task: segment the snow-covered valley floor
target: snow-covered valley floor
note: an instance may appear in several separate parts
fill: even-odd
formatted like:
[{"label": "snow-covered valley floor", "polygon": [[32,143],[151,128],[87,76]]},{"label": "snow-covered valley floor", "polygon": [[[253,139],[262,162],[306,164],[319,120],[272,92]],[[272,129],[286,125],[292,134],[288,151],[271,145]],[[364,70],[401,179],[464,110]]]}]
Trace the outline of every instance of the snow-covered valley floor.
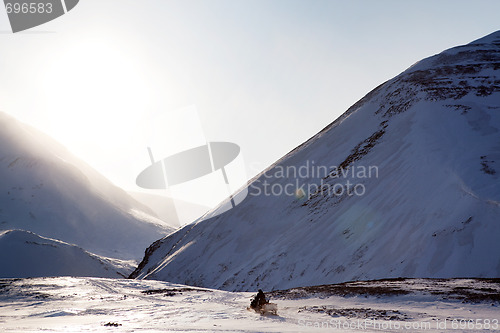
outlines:
[{"label": "snow-covered valley floor", "polygon": [[62,332],[129,332],[152,331],[195,332],[227,331],[234,332],[336,332],[341,331],[380,332],[397,331],[420,332],[489,332],[500,331],[500,279],[474,279],[430,280],[424,279],[388,280],[299,288],[268,293],[271,302],[278,304],[278,316],[262,316],[246,309],[254,293],[248,292],[231,292],[192,287],[150,280],[57,277],[55,278],[9,279],[0,280],[0,332],[28,332],[39,331]]}]

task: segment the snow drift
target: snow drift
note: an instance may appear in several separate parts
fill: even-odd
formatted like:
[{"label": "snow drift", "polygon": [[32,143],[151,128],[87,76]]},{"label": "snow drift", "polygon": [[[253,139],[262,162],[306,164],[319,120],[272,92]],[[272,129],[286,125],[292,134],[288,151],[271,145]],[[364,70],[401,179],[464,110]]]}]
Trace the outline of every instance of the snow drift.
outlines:
[{"label": "snow drift", "polygon": [[500,135],[500,30],[472,43],[450,49],[421,61],[399,75],[374,89],[323,130],[253,179],[249,186],[249,195],[245,201],[225,214],[190,225],[150,246],[143,261],[131,276],[229,290],[281,289],[346,281],[398,277],[500,277]]}]

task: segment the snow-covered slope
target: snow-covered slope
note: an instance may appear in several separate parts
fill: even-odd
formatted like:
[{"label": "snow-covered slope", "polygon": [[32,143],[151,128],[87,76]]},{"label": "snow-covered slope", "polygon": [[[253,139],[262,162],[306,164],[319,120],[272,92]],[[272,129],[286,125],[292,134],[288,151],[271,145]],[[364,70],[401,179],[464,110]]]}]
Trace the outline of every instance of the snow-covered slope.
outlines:
[{"label": "snow-covered slope", "polygon": [[59,144],[47,136],[5,114],[0,113],[0,230],[18,229],[31,231],[41,236],[52,238],[80,246],[86,250],[96,254],[115,258],[140,260],[146,247],[152,242],[166,235],[173,229],[155,217],[151,216],[152,212],[145,206],[132,199],[128,194],[115,186],[83,162],[75,157]]},{"label": "snow-covered slope", "polygon": [[102,257],[89,253],[77,246],[56,240],[39,236],[31,232],[19,230],[0,231],[0,278],[25,277],[64,276],[83,276],[116,278],[125,277],[133,268],[132,262],[128,262],[119,260]]},{"label": "snow-covered slope", "polygon": [[[153,279],[228,290],[278,289],[355,280],[396,277],[500,277],[500,104],[500,31],[471,43],[450,49],[421,61],[399,75],[374,89],[318,134],[291,152],[254,179],[249,186],[249,196],[239,205],[225,214],[190,225],[150,246],[143,261],[131,277]],[[294,194],[297,183],[305,186]]]}]

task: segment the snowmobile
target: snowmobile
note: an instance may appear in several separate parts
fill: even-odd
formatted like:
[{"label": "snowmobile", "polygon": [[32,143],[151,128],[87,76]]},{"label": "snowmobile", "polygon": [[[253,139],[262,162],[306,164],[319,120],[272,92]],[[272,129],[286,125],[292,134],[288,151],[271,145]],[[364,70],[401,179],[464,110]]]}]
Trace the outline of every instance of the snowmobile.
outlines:
[{"label": "snowmobile", "polygon": [[251,302],[250,307],[247,308],[247,310],[253,310],[258,313],[262,315],[266,315],[270,314],[273,315],[277,315],[277,304],[273,303],[270,303],[265,297],[265,295],[262,290],[259,289],[258,293]]}]

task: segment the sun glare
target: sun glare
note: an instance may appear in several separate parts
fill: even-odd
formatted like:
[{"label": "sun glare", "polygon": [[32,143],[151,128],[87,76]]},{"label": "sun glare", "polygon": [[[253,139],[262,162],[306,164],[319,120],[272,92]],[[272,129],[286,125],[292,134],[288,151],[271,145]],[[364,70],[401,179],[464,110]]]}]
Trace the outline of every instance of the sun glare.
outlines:
[{"label": "sun glare", "polygon": [[47,112],[51,129],[50,134],[73,150],[85,149],[89,146],[103,146],[109,148],[114,148],[130,135],[139,120],[143,111],[147,106],[149,98],[148,94],[147,81],[141,74],[141,63],[132,56],[114,48],[106,43],[94,41],[86,42],[79,42],[64,52],[50,65],[44,79],[44,86]]}]

